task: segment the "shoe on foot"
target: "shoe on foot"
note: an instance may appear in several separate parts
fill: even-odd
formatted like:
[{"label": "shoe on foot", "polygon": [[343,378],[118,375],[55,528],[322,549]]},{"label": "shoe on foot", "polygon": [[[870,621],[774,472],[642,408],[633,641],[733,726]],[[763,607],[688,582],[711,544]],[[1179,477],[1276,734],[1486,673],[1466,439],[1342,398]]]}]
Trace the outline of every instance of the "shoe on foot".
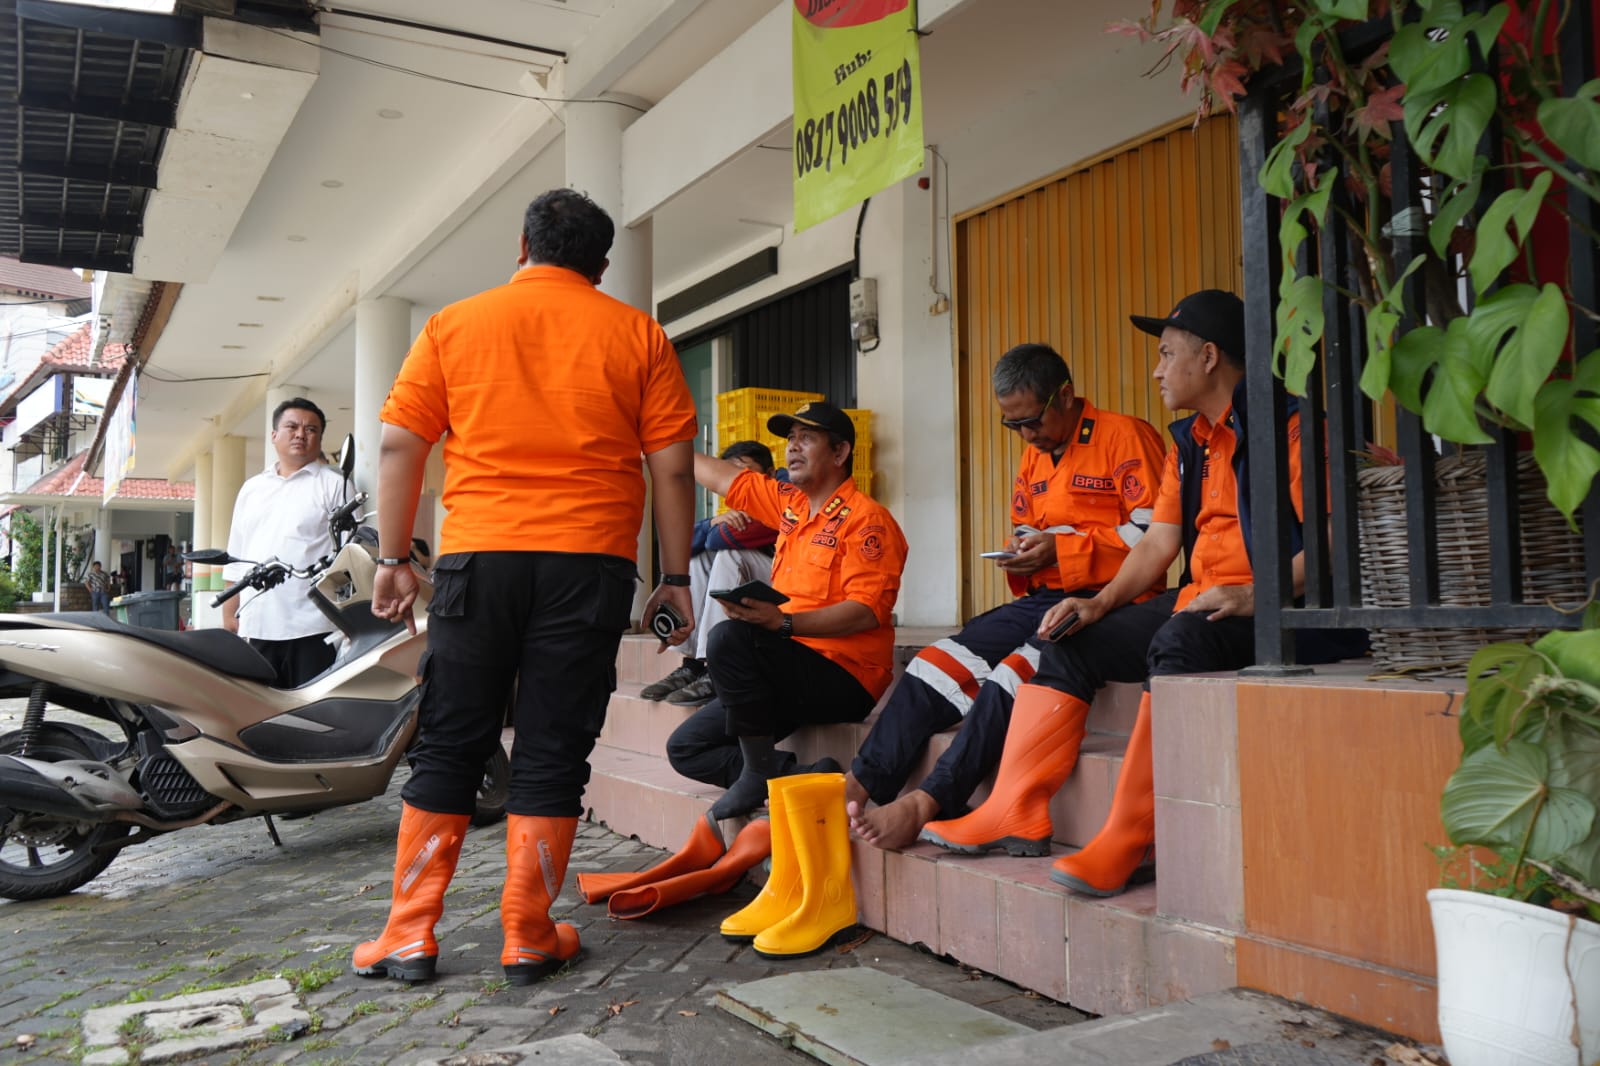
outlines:
[{"label": "shoe on foot", "polygon": [[701,676],[673,692],[665,699],[668,703],[681,706],[697,706],[708,702],[716,696],[710,676]]},{"label": "shoe on foot", "polygon": [[678,691],[686,685],[705,675],[705,667],[697,660],[685,658],[681,665],[659,680],[643,688],[640,693],[641,698],[652,701],[659,701]]}]

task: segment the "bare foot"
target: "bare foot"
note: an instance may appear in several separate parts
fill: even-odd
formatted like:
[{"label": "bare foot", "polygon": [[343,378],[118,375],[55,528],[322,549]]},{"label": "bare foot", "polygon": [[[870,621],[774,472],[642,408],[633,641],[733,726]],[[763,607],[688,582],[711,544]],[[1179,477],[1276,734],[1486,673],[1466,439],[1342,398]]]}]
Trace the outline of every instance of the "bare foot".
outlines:
[{"label": "bare foot", "polygon": [[847,811],[851,803],[859,808],[864,809],[870,798],[865,788],[858,781],[851,772],[846,772],[844,776],[845,788],[845,796],[847,803]]},{"label": "bare foot", "polygon": [[938,815],[938,803],[930,794],[919,789],[900,797],[888,805],[863,812],[859,807],[852,813],[847,805],[852,830],[869,844],[884,850],[897,850],[913,844],[924,825]]}]

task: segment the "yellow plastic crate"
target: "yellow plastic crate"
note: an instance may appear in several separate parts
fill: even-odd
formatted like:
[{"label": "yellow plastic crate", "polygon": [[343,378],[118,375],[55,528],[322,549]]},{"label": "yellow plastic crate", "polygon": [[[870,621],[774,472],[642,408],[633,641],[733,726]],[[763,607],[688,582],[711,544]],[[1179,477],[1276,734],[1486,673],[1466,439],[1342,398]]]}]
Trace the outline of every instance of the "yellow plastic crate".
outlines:
[{"label": "yellow plastic crate", "polygon": [[[755,422],[764,427],[766,419],[774,414],[792,412],[805,403],[824,399],[823,394],[811,392],[757,388],[752,387],[728,391],[717,396],[718,424]],[[755,439],[748,437],[736,437],[735,439]]]}]

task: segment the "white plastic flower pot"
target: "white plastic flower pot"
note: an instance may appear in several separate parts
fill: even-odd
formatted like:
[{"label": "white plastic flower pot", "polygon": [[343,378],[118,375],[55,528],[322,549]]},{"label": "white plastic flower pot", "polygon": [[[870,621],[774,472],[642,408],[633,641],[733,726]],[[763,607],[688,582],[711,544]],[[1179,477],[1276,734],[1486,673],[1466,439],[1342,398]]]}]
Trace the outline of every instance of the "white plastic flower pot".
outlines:
[{"label": "white plastic flower pot", "polygon": [[[1473,892],[1437,888],[1428,892],[1435,934],[1438,968],[1438,1015],[1444,1046],[1452,1066],[1590,1066],[1600,1061],[1600,924],[1524,903]],[[1572,1040],[1576,1007],[1582,1054]]]}]

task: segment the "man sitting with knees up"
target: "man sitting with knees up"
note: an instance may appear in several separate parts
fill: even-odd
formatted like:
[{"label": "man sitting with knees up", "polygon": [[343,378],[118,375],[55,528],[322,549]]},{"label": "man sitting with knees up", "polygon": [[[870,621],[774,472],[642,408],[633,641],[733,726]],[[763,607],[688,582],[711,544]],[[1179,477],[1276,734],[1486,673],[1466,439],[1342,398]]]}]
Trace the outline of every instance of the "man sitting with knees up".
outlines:
[{"label": "man sitting with knees up", "polygon": [[768,779],[799,771],[792,753],[775,750],[775,743],[802,725],[864,720],[892,679],[894,635],[891,619],[906,555],[906,541],[889,511],[857,489],[852,477],[855,430],[847,414],[830,403],[814,402],[768,420],[769,431],[787,438],[786,461],[790,483],[772,480],[725,460],[695,455],[695,479],[756,521],[778,528],[771,585],[789,598],[781,605],[749,598],[726,604],[728,618],[710,633],[706,661],[716,696],[668,738],[668,760],[683,775],[728,789],[710,810],[717,820],[746,814],[765,803]]}]

